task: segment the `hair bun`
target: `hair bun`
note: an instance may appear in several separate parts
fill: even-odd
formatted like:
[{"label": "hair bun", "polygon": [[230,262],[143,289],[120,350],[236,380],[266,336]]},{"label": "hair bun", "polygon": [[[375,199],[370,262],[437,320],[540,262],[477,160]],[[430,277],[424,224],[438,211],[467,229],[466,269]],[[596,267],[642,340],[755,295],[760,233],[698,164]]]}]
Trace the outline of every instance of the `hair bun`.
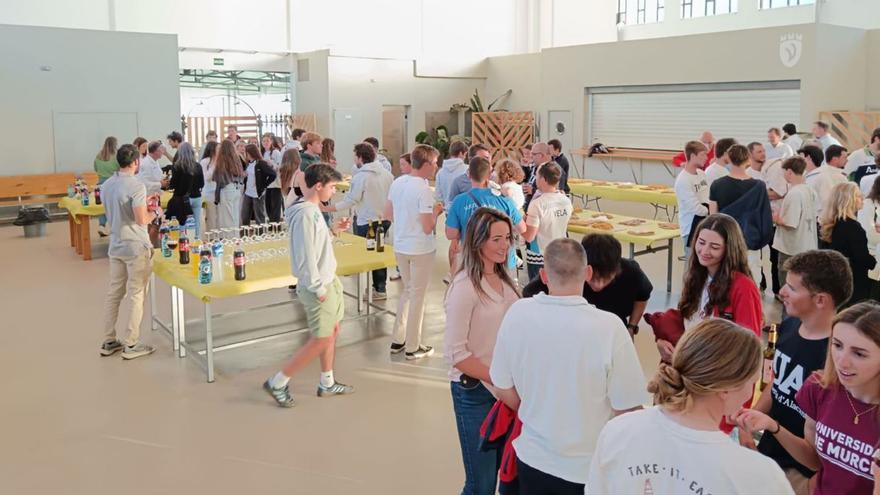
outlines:
[{"label": "hair bun", "polygon": [[665,363],[660,363],[658,370],[658,376],[664,383],[668,387],[677,390],[681,390],[685,388],[684,381],[679,371],[672,365]]}]

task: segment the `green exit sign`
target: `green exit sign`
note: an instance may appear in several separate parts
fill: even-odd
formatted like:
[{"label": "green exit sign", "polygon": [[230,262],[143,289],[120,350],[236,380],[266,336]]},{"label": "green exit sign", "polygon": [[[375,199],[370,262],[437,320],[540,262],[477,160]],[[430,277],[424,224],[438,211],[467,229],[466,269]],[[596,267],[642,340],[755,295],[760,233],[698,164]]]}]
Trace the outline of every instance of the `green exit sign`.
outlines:
[{"label": "green exit sign", "polygon": [[213,57],[213,65],[216,66],[223,66],[224,64],[224,58],[215,57],[214,59]]}]

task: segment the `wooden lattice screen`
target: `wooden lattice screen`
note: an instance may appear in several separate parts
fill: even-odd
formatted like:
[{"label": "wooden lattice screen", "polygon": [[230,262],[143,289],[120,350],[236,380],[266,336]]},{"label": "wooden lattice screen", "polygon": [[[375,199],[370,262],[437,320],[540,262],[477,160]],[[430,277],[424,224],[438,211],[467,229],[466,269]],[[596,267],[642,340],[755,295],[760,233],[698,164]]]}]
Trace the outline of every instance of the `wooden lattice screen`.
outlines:
[{"label": "wooden lattice screen", "polygon": [[868,144],[872,133],[875,128],[880,127],[880,112],[856,112],[826,111],[819,114],[819,119],[828,122],[831,126],[831,134],[837,138],[849,151],[853,151]]},{"label": "wooden lattice screen", "polygon": [[189,142],[197,149],[201,149],[206,141],[206,135],[209,130],[213,130],[217,132],[219,139],[223,139],[227,134],[228,126],[233,125],[237,126],[238,135],[246,139],[252,138],[259,139],[259,129],[257,117],[253,116],[225,116],[223,117],[187,117],[185,139]]},{"label": "wooden lattice screen", "polygon": [[518,162],[522,160],[521,149],[525,146],[533,143],[535,121],[533,112],[481,112],[472,114],[472,143],[479,143],[488,146],[492,152],[493,164],[504,158],[509,158]]}]

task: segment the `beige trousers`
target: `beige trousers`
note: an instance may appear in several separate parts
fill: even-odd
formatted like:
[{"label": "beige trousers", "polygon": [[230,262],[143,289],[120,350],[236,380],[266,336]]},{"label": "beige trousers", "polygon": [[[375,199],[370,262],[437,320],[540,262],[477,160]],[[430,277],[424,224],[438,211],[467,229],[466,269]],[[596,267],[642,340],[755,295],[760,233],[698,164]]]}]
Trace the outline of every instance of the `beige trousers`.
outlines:
[{"label": "beige trousers", "polygon": [[416,352],[421,344],[421,338],[426,292],[432,275],[435,253],[433,252],[421,255],[408,255],[400,253],[395,254],[403,285],[398,304],[397,313],[392,335],[392,343],[406,343],[405,352]]},{"label": "beige trousers", "polygon": [[[121,257],[113,256],[109,257],[110,269],[109,288],[105,303],[105,317],[104,331],[105,341],[112,340],[118,340],[126,346],[135,345],[138,341],[144,306],[144,300],[147,290],[152,267],[152,250],[147,250],[142,255]],[[126,295],[131,302],[131,312],[128,322],[127,334],[124,339],[117,339],[116,325],[120,306]]]}]

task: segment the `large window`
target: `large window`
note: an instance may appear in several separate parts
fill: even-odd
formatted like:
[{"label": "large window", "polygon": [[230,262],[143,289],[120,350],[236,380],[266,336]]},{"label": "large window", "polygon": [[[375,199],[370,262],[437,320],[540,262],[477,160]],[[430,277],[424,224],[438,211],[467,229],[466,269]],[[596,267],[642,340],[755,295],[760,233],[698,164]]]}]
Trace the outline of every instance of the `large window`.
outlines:
[{"label": "large window", "polygon": [[761,0],[761,9],[770,9],[774,8],[794,6],[815,4],[815,0]]},{"label": "large window", "polygon": [[681,18],[690,18],[710,16],[737,12],[738,6],[738,0],[681,0]]},{"label": "large window", "polygon": [[662,22],[664,19],[665,5],[665,0],[618,0],[617,18],[616,21],[618,25],[632,25]]}]

